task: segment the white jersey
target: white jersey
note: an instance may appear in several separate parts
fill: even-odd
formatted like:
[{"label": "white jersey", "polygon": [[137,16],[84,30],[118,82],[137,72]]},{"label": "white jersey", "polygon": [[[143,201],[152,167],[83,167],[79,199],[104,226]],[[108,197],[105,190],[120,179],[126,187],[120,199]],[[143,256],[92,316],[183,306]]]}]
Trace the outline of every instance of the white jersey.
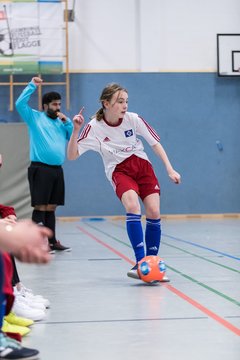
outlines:
[{"label": "white jersey", "polygon": [[137,135],[142,136],[148,143],[151,147],[159,142],[160,138],[154,129],[144,120],[135,113],[127,112],[117,125],[111,125],[103,119],[99,121],[94,118],[87,124],[85,126],[82,131],[78,140],[78,150],[79,156],[89,150],[97,151],[101,156],[103,160],[106,176],[112,184],[112,174],[117,164],[122,162],[131,156],[134,155],[149,161],[147,154],[146,154],[141,140],[137,138]]}]

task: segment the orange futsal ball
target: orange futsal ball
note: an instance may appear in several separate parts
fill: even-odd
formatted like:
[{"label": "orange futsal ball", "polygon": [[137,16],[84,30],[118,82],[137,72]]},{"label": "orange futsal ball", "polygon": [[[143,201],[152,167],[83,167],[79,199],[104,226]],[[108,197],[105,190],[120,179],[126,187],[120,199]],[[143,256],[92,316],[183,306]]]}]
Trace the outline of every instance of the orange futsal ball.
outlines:
[{"label": "orange futsal ball", "polygon": [[150,283],[154,281],[161,281],[163,278],[165,274],[166,270],[166,266],[163,259],[158,256],[150,255],[152,256],[147,256],[142,259],[138,264],[138,274],[141,280],[145,282]]}]

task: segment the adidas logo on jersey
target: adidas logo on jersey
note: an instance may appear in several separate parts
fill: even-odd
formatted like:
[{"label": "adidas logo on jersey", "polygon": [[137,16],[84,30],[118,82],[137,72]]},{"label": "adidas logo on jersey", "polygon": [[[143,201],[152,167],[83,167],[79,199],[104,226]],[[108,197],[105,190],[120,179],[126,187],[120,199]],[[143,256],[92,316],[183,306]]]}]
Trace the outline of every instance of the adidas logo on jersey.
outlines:
[{"label": "adidas logo on jersey", "polygon": [[105,142],[109,142],[111,140],[107,137],[104,137],[106,138],[102,141]]}]

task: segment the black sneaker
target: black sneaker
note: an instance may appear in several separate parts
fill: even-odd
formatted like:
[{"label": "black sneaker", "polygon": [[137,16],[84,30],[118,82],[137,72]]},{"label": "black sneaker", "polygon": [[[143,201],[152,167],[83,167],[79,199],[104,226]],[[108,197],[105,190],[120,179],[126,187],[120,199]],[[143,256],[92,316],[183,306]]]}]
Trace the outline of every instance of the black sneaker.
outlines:
[{"label": "black sneaker", "polygon": [[49,244],[51,251],[58,251],[69,252],[73,250],[69,247],[64,246],[59,242],[61,241],[56,241],[55,243],[51,244]]},{"label": "black sneaker", "polygon": [[24,359],[29,360],[33,360],[38,359],[38,354],[39,354],[38,350],[22,347],[22,345],[17,341],[5,335],[4,333],[0,332],[0,359],[4,359],[19,360]]},{"label": "black sneaker", "polygon": [[138,273],[137,268],[138,270],[138,264],[136,264],[127,272],[127,276],[135,279],[140,279]]}]

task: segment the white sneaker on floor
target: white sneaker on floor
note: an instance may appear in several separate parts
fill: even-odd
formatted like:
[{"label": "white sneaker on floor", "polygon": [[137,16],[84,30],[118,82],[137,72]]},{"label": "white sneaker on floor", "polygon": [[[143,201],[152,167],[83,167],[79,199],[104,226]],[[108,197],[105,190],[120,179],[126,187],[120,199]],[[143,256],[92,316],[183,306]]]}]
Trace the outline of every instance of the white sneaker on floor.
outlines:
[{"label": "white sneaker on floor", "polygon": [[38,302],[36,299],[27,297],[22,295],[21,294],[15,287],[14,289],[14,295],[16,300],[17,298],[18,302],[22,302],[24,304],[29,306],[30,307],[34,309],[39,309],[45,312],[46,308],[42,302]]},{"label": "white sneaker on floor", "polygon": [[21,285],[21,289],[17,291],[23,296],[30,299],[30,300],[42,303],[46,308],[49,308],[50,306],[50,301],[42,296],[43,295],[34,295],[33,291],[31,289],[27,288],[22,284]]},{"label": "white sneaker on floor", "polygon": [[46,315],[45,311],[41,309],[33,308],[29,306],[20,299],[19,298],[21,297],[15,297],[15,298],[12,310],[17,316],[26,318],[30,319],[34,321],[39,321],[45,319]]},{"label": "white sneaker on floor", "polygon": [[135,279],[140,279],[138,273],[138,264],[136,264],[127,272],[127,276]]}]

